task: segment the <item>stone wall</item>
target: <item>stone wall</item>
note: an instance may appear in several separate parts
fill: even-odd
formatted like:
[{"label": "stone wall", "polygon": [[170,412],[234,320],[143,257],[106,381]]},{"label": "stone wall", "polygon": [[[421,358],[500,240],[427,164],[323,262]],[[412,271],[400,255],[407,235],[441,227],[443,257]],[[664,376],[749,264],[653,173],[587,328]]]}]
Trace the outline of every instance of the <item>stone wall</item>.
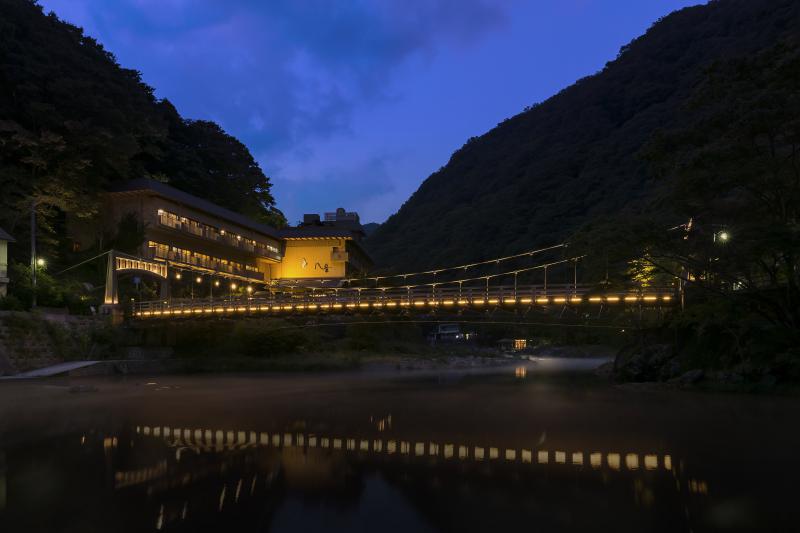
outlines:
[{"label": "stone wall", "polygon": [[107,327],[107,319],[100,317],[89,317],[43,312],[22,312],[0,311],[0,375],[12,375],[18,372],[45,367],[68,360],[102,358],[106,356],[106,347],[102,345],[100,333]]}]

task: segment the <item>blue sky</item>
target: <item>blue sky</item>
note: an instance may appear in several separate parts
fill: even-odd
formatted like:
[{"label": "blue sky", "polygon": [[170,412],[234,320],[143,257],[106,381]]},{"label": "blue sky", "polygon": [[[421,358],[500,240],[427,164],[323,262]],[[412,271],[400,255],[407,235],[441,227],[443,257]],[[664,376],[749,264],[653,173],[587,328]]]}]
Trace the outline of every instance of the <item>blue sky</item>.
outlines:
[{"label": "blue sky", "polygon": [[360,212],[363,221],[382,221],[399,208],[429,174],[446,164],[452,152],[472,136],[479,135],[533,103],[542,101],[582,77],[597,72],[625,45],[663,15],[698,1],[665,0],[47,0],[39,3],[98,39],[126,67],[141,71],[145,81],[154,87],[157,96],[171,100],[185,118],[212,119],[247,145],[271,180],[278,204],[293,224],[306,212],[325,212],[340,206]]}]

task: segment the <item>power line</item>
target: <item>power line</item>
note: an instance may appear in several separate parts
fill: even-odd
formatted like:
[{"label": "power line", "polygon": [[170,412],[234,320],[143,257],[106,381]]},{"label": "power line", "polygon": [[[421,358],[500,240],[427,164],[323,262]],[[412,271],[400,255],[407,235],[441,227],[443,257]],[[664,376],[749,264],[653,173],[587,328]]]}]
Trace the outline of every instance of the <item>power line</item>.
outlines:
[{"label": "power line", "polygon": [[350,322],[346,321],[330,323],[307,324],[288,326],[284,326],[267,330],[270,331],[324,327],[331,327],[345,325],[376,325],[399,324],[451,324],[455,323],[460,324],[483,325],[487,324],[502,325],[550,326],[559,327],[601,329],[624,329],[619,326],[605,325],[573,324],[541,322],[501,321],[465,320],[387,320],[385,321],[354,321]]}]

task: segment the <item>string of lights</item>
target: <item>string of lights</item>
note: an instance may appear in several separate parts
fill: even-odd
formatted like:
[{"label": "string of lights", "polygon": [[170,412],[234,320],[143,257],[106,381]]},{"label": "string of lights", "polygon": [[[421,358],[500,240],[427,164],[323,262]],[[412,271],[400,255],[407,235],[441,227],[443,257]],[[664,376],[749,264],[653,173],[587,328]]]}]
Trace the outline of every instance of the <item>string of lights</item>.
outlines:
[{"label": "string of lights", "polygon": [[401,278],[405,279],[409,277],[434,274],[455,270],[466,270],[474,267],[491,264],[498,264],[502,262],[523,257],[529,257],[544,252],[566,247],[566,242],[558,245],[522,252],[517,254],[471,263],[455,266],[417,272],[396,274],[361,278],[350,278],[343,280],[344,282],[373,281],[378,282],[382,280]]},{"label": "string of lights", "polygon": [[[537,270],[546,269],[552,266],[571,262],[575,262],[587,256],[583,255],[561,260],[519,269],[512,270],[504,272],[469,278],[443,281],[394,286],[390,287],[355,287],[331,288],[335,291],[341,290],[346,291],[378,291],[390,289],[404,289],[408,290],[421,287],[434,287],[442,285],[462,284],[467,282],[478,281],[487,281],[493,278],[515,275],[526,272]],[[307,287],[313,290],[321,288],[319,287]]]}]

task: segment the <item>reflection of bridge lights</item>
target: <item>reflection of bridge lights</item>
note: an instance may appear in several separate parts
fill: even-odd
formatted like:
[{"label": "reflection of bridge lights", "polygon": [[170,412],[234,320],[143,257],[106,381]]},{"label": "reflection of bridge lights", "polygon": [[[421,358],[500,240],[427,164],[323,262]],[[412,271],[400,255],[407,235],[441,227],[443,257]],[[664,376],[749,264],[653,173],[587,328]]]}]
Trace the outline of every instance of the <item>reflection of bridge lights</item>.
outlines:
[{"label": "reflection of bridge lights", "polygon": [[526,377],[527,373],[527,369],[524,367],[517,367],[515,370],[515,377],[521,379]]},{"label": "reflection of bridge lights", "polygon": [[620,470],[621,463],[621,459],[619,453],[609,453],[607,456],[607,463],[610,468],[614,470]]},{"label": "reflection of bridge lights", "polygon": [[625,457],[625,461],[626,467],[630,470],[635,470],[639,468],[639,459],[637,455],[633,454],[627,454]]}]

